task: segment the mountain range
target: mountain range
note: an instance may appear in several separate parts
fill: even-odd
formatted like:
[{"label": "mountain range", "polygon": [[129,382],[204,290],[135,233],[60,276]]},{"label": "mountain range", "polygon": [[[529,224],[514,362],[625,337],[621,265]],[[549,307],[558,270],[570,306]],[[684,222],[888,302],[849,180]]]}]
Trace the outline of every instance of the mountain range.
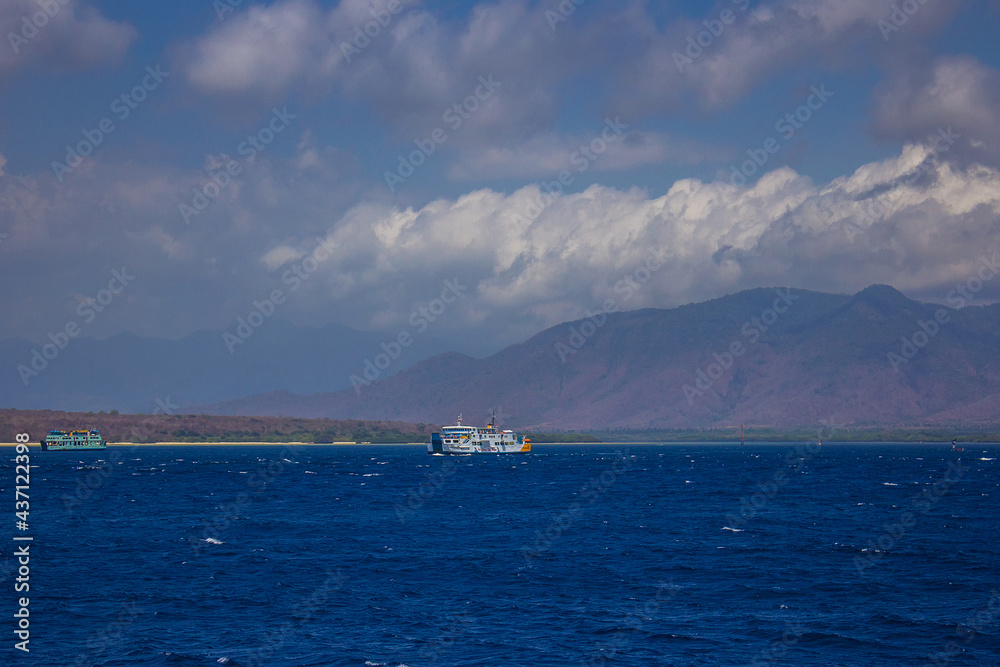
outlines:
[{"label": "mountain range", "polygon": [[461,412],[469,423],[480,423],[494,410],[504,426],[541,429],[694,428],[747,425],[787,428],[823,424],[866,426],[997,424],[1000,402],[1000,304],[978,307],[950,297],[948,306],[915,302],[890,286],[874,285],[851,296],[784,288],[756,289],[672,309],[650,309],[628,312],[601,312],[544,330],[528,340],[481,359],[452,352],[432,356],[391,377],[369,383],[361,372],[353,374],[352,388],[311,394],[282,390],[203,406],[201,411],[214,414],[374,419],[448,424]]},{"label": "mountain range", "polygon": [[[19,338],[0,340],[0,407],[84,411],[112,410],[148,413],[191,412],[191,406],[224,401],[276,390],[309,393],[349,388],[349,375],[363,371],[365,361],[381,352],[378,342],[391,338],[387,333],[358,331],[338,324],[321,327],[296,326],[277,319],[251,331],[240,343],[227,343],[220,332],[200,331],[178,340],[152,338],[123,333],[102,340],[81,337],[70,338],[60,331],[37,343]],[[399,371],[419,360],[449,348],[430,332],[415,338],[413,344],[380,375],[385,376]]]}]

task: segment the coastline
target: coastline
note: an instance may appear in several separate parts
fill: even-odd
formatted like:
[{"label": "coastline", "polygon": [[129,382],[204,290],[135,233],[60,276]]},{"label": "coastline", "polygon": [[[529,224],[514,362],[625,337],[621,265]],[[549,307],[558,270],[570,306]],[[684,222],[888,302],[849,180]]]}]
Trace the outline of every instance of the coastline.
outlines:
[{"label": "coastline", "polygon": [[[193,442],[163,441],[159,442],[142,443],[124,442],[107,443],[107,448],[122,447],[186,446],[282,446],[286,445],[307,446],[364,446],[377,445],[381,446],[394,445],[423,445],[427,443],[373,443],[369,442],[363,443],[347,441],[328,443],[320,443],[296,441],[280,442],[247,441],[235,442]],[[23,443],[31,447],[40,449],[40,445],[36,442]],[[17,443],[0,443],[0,447],[15,447]],[[59,450],[62,451],[103,451],[97,450],[77,449],[79,450]]]},{"label": "coastline", "polygon": [[[366,442],[362,443],[348,441],[328,443],[320,443],[296,441],[282,442],[190,442],[165,441],[148,443],[134,443],[128,442],[108,443],[107,449],[126,447],[162,447],[187,446],[198,447],[221,446],[257,447],[264,446],[299,446],[320,447],[343,446],[379,447],[394,446],[404,447],[411,446],[426,447],[426,442]],[[639,441],[583,442],[532,442],[532,446],[636,446],[733,446],[741,443],[730,441],[710,441],[706,440],[678,441],[665,441],[661,440]],[[944,446],[951,445],[950,441],[930,441],[918,442],[894,440],[879,441],[867,440],[833,440],[820,443],[824,446],[857,445],[887,445]],[[756,440],[743,443],[745,447],[766,446],[783,446],[815,442],[815,440]],[[959,442],[965,447],[998,446],[1000,442],[994,441]],[[39,443],[24,443],[33,449],[40,449]],[[0,447],[15,447],[18,443],[0,443]],[[79,449],[59,451],[105,451],[97,450]]]}]

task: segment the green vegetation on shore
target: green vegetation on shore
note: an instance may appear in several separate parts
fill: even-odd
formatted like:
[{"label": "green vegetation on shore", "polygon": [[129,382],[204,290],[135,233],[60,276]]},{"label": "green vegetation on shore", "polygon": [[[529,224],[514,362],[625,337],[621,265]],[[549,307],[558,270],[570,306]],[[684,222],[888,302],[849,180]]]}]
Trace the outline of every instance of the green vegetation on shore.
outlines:
[{"label": "green vegetation on shore", "polygon": [[[16,433],[28,433],[35,444],[42,439],[48,430],[97,429],[112,443],[124,442],[143,443],[170,442],[199,443],[272,443],[295,442],[322,444],[341,442],[404,443],[427,442],[430,433],[439,427],[433,424],[379,421],[200,415],[152,415],[105,413],[78,413],[43,410],[0,409],[0,442],[12,442]],[[888,428],[860,427],[782,429],[747,427],[744,432],[745,442],[797,442],[821,440],[825,442],[950,442],[954,440],[967,443],[1000,442],[1000,429],[993,424],[979,428],[964,426],[951,428],[933,427]],[[659,443],[688,442],[740,442],[739,427],[710,429],[621,429],[579,432],[522,432],[535,443],[581,444],[611,442]]]},{"label": "green vegetation on shore", "polygon": [[522,435],[529,438],[534,443],[550,443],[569,444],[576,443],[580,444],[593,443],[600,443],[604,441],[596,435],[588,433],[569,433],[555,432],[551,433],[531,432],[526,432]]},{"label": "green vegetation on shore", "polygon": [[157,415],[94,413],[0,409],[0,441],[12,441],[16,433],[29,433],[34,444],[43,439],[49,430],[96,429],[111,443],[123,442],[144,443],[167,442],[212,443],[269,442],[298,442],[322,444],[347,441],[395,443],[424,442],[434,427],[428,424],[412,424],[404,422],[232,416],[188,415]]},{"label": "green vegetation on shore", "polygon": [[[779,429],[754,427],[743,430],[745,443],[762,442],[804,442],[820,440],[824,442],[936,442],[949,443],[953,440],[973,443],[1000,442],[1000,431],[995,427],[980,429],[968,427],[943,428],[939,427],[885,428],[868,428],[862,427]],[[627,442],[727,442],[740,443],[740,428],[714,429],[624,429],[590,432],[602,441]]]}]

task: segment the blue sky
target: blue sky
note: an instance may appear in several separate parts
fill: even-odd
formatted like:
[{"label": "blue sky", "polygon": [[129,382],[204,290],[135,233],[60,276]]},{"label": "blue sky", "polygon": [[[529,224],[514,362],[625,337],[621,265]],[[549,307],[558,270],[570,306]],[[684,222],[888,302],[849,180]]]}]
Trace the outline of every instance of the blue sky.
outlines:
[{"label": "blue sky", "polygon": [[[1000,246],[1000,62],[998,2],[783,0],[752,2],[583,2],[554,21],[560,2],[483,2],[244,0],[220,18],[211,0],[160,2],[7,0],[0,7],[0,251],[5,317],[0,334],[39,340],[59,328],[123,266],[134,267],[138,278],[83,333],[100,337],[123,331],[176,338],[200,329],[226,331],[324,239],[336,248],[305,287],[289,297],[276,316],[299,324],[339,323],[360,329],[399,331],[416,305],[432,300],[446,278],[468,282],[470,294],[450,311],[438,334],[455,338],[455,348],[485,353],[598,307],[654,248],[668,260],[623,308],[671,307],[753,287],[779,284],[849,293],[876,282],[892,284],[914,298],[939,301]],[[170,73],[120,120],[111,104],[158,67]],[[234,164],[240,169],[201,212],[185,216],[218,170]],[[88,132],[101,144],[69,173],[52,169]],[[280,132],[250,162],[245,140],[267,130],[276,109],[286,111]],[[386,177],[418,143],[435,149],[390,189]],[[787,139],[775,124],[796,111],[807,120]],[[677,58],[700,32],[706,47],[680,68]],[[744,182],[730,176],[755,154],[766,158]],[[55,14],[25,40],[25,21],[47,8]],[[538,188],[566,171],[562,193],[543,198]],[[374,35],[362,48],[344,49],[367,24]],[[998,299],[1000,280],[976,294],[983,303]],[[447,110],[472,101],[456,127]],[[950,127],[944,151],[928,141]],[[114,122],[112,133],[93,135],[104,117]],[[592,142],[602,150],[591,159],[578,150]],[[814,89],[831,91],[828,99],[809,98]],[[373,29],[373,7],[387,24]]]}]

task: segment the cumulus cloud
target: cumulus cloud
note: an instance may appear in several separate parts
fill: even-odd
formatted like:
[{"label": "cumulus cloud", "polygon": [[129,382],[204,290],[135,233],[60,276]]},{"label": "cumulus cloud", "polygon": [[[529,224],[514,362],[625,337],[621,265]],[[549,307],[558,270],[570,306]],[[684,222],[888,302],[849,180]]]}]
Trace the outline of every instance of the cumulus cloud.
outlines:
[{"label": "cumulus cloud", "polygon": [[[893,0],[766,0],[760,3],[724,2],[704,15],[721,31],[686,64],[688,40],[707,30],[703,21],[683,18],[661,23],[644,3],[576,12],[553,28],[547,15],[553,4],[513,0],[475,4],[464,17],[447,21],[415,0],[401,1],[395,14],[387,12],[388,3],[347,0],[326,8],[316,0],[280,0],[270,5],[251,5],[179,48],[177,69],[198,93],[214,99],[256,103],[262,109],[298,92],[314,98],[336,93],[367,107],[388,127],[391,139],[409,143],[445,126],[444,113],[473,94],[483,76],[500,82],[498,90],[450,136],[442,151],[458,155],[448,174],[453,180],[545,176],[563,168],[563,160],[585,136],[572,136],[555,126],[567,113],[565,87],[584,86],[587,109],[574,110],[597,119],[620,113],[636,125],[655,117],[690,112],[692,98],[703,108],[715,111],[737,103],[766,78],[807,64],[830,70],[849,64],[881,62],[888,52],[898,59],[917,48],[913,42],[940,28],[955,10],[951,3],[926,3],[886,42],[877,23],[892,16]],[[613,147],[593,168],[610,171],[657,163],[689,164],[717,151],[662,133],[647,131]],[[722,9],[733,12],[729,24],[720,23]]]},{"label": "cumulus cloud", "polygon": [[[432,297],[439,280],[453,277],[469,284],[471,297],[456,317],[464,326],[493,332],[498,342],[511,343],[557,322],[579,318],[611,297],[624,309],[672,306],[756,286],[782,284],[825,291],[852,292],[875,282],[890,283],[912,294],[942,299],[955,282],[967,280],[968,268],[996,243],[996,217],[1000,210],[1000,171],[977,165],[958,170],[926,146],[910,145],[896,158],[865,166],[854,173],[821,186],[785,167],[765,175],[751,188],[739,188],[723,182],[679,181],[662,197],[650,198],[641,190],[622,191],[596,185],[581,193],[550,198],[533,185],[509,194],[481,189],[452,201],[435,201],[417,210],[367,206],[349,212],[329,237],[338,249],[323,271],[325,295],[366,322],[403,324],[412,304]],[[627,302],[620,287],[654,250],[667,261]],[[382,295],[376,304],[364,297],[372,292]],[[385,285],[406,286],[386,293]],[[989,291],[996,299],[1000,286]]]},{"label": "cumulus cloud", "polygon": [[[560,172],[567,170],[574,174],[592,169],[597,172],[622,170],[667,162],[679,164],[694,164],[712,161],[731,156],[726,150],[684,138],[661,133],[624,130],[619,134],[605,129],[616,124],[613,118],[603,127],[595,128],[595,133],[589,137],[561,135],[555,132],[540,133],[522,144],[511,147],[492,146],[466,151],[449,170],[449,176],[456,180],[523,178],[556,178]],[[618,116],[617,123],[624,123]]]},{"label": "cumulus cloud", "polygon": [[[379,112],[391,117],[413,114],[416,108],[436,111],[442,100],[461,99],[466,85],[480,75],[492,73],[516,85],[517,104],[506,105],[508,123],[521,121],[556,104],[547,86],[567,75],[585,74],[594,88],[624,83],[622,92],[662,111],[693,91],[707,107],[725,106],[740,98],[767,74],[802,65],[804,59],[837,65],[851,46],[883,43],[877,23],[892,16],[893,0],[771,0],[754,5],[742,0],[726,3],[702,20],[676,19],[661,27],[640,3],[608,15],[598,14],[588,20],[575,14],[552,29],[546,4],[533,7],[525,0],[475,4],[464,21],[445,23],[415,1],[402,3],[399,14],[384,13],[384,6],[364,0],[345,0],[326,10],[314,0],[282,0],[270,6],[253,6],[190,44],[184,51],[182,67],[191,83],[204,92],[217,95],[287,92],[320,81],[339,82],[346,93],[374,104]],[[906,21],[905,33],[914,37],[937,28],[953,8],[927,5]],[[688,52],[688,39],[708,30],[709,43]],[[387,26],[376,25],[373,14],[382,10]],[[870,47],[858,50],[856,59],[870,55]],[[720,20],[722,9],[731,13],[724,25]],[[516,113],[519,105],[531,113]]]},{"label": "cumulus cloud", "polygon": [[298,250],[289,246],[281,245],[271,249],[261,258],[261,262],[270,270],[274,270],[292,261],[300,259],[305,255],[304,251]]},{"label": "cumulus cloud", "polygon": [[332,47],[326,27],[326,15],[312,0],[291,0],[273,6],[253,5],[228,19],[218,30],[195,42],[183,56],[186,78],[196,89],[217,94],[257,94],[270,98],[281,94],[308,79],[311,70],[322,67]]},{"label": "cumulus cloud", "polygon": [[963,144],[978,149],[995,159],[1000,157],[1000,144],[996,141],[1000,133],[1000,72],[969,56],[947,56],[935,60],[929,67],[911,68],[893,75],[876,93],[875,128],[879,137],[885,139],[918,140],[943,128],[952,127],[966,139]]},{"label": "cumulus cloud", "polygon": [[[967,279],[979,256],[997,248],[997,217],[1000,212],[1000,170],[980,164],[958,166],[932,147],[913,143],[896,156],[820,185],[786,167],[765,174],[751,187],[689,179],[678,181],[662,196],[595,185],[580,193],[549,196],[533,185],[508,193],[485,189],[409,209],[372,201],[351,179],[352,163],[304,138],[297,154],[280,160],[267,155],[239,176],[203,213],[186,226],[177,205],[208,180],[205,172],[97,163],[57,188],[52,177],[0,177],[0,204],[11,222],[0,250],[0,278],[14,285],[26,274],[36,277],[13,297],[6,336],[14,324],[43,332],[74,306],[51,299],[51,294],[88,293],[99,287],[105,270],[135,265],[137,277],[127,308],[110,309],[98,326],[127,328],[151,335],[181,335],[208,325],[223,330],[255,300],[283,287],[282,273],[324,241],[332,253],[282,307],[282,318],[326,323],[330,318],[360,329],[406,327],[411,310],[437,297],[446,278],[467,286],[464,298],[449,310],[447,326],[435,332],[465,350],[471,335],[481,351],[519,341],[548,326],[577,318],[613,298],[620,308],[670,307],[752,287],[780,284],[825,291],[852,292],[874,282],[892,284],[915,297],[942,298],[955,283]],[[636,290],[621,289],[655,251],[665,264]],[[34,258],[40,255],[69,268],[55,276],[37,272]],[[1000,298],[1000,283],[983,290],[984,298]],[[88,262],[72,264],[80,248],[88,248]]]},{"label": "cumulus cloud", "polygon": [[[749,92],[762,80],[776,73],[809,63],[836,69],[849,61],[864,62],[891,48],[896,51],[907,48],[912,39],[941,28],[955,8],[947,3],[928,3],[907,19],[900,38],[888,45],[877,24],[891,17],[894,3],[890,0],[775,0],[752,5],[748,1],[734,0],[708,16],[704,21],[684,20],[673,22],[658,30],[649,26],[644,32],[645,47],[637,62],[621,62],[619,92],[634,113],[658,108],[677,111],[692,93],[704,108],[716,109],[730,106]],[[724,24],[721,13],[725,10],[731,12]]]},{"label": "cumulus cloud", "polygon": [[89,67],[104,62],[118,62],[138,36],[137,30],[130,24],[108,20],[87,0],[61,0],[50,3],[8,1],[0,4],[0,33],[6,42],[0,50],[0,78],[30,63],[42,63],[48,66],[69,70]]},{"label": "cumulus cloud", "polygon": [[[389,3],[372,3],[365,0],[345,0],[326,10],[314,0],[284,0],[269,6],[252,6],[179,50],[179,67],[188,82],[200,92],[217,97],[257,97],[268,103],[296,91],[328,91],[337,84],[344,95],[370,104],[378,116],[393,123],[402,134],[423,133],[441,124],[444,111],[474,93],[480,78],[493,76],[504,88],[489,112],[479,112],[468,124],[484,132],[536,126],[555,109],[554,97],[546,87],[559,79],[559,62],[566,60],[537,28],[545,25],[542,12],[530,10],[524,0],[512,0],[473,8],[466,24],[444,24],[414,0],[399,0],[395,14],[387,10]],[[546,58],[546,68],[536,67],[538,57]]]},{"label": "cumulus cloud", "polygon": [[[304,139],[295,154],[281,158],[262,152],[252,164],[242,161],[240,174],[220,190],[210,176],[232,160],[225,155],[208,156],[203,169],[184,169],[135,161],[120,162],[89,157],[60,185],[50,171],[27,176],[0,175],[0,217],[6,237],[0,247],[0,279],[19,288],[8,293],[11,311],[20,315],[6,319],[0,337],[15,335],[37,336],[74,312],[61,295],[94,291],[112,268],[135,267],[138,278],[129,292],[133,307],[110,309],[85,334],[106,335],[125,329],[147,336],[179,336],[204,327],[221,328],[253,299],[273,289],[273,272],[296,253],[283,250],[268,253],[286,239],[300,240],[320,236],[364,195],[354,158]],[[196,193],[208,187],[214,196],[187,223],[179,206],[191,206]],[[38,272],[38,256],[59,262],[59,272]],[[78,260],[84,251],[88,261]]]}]

